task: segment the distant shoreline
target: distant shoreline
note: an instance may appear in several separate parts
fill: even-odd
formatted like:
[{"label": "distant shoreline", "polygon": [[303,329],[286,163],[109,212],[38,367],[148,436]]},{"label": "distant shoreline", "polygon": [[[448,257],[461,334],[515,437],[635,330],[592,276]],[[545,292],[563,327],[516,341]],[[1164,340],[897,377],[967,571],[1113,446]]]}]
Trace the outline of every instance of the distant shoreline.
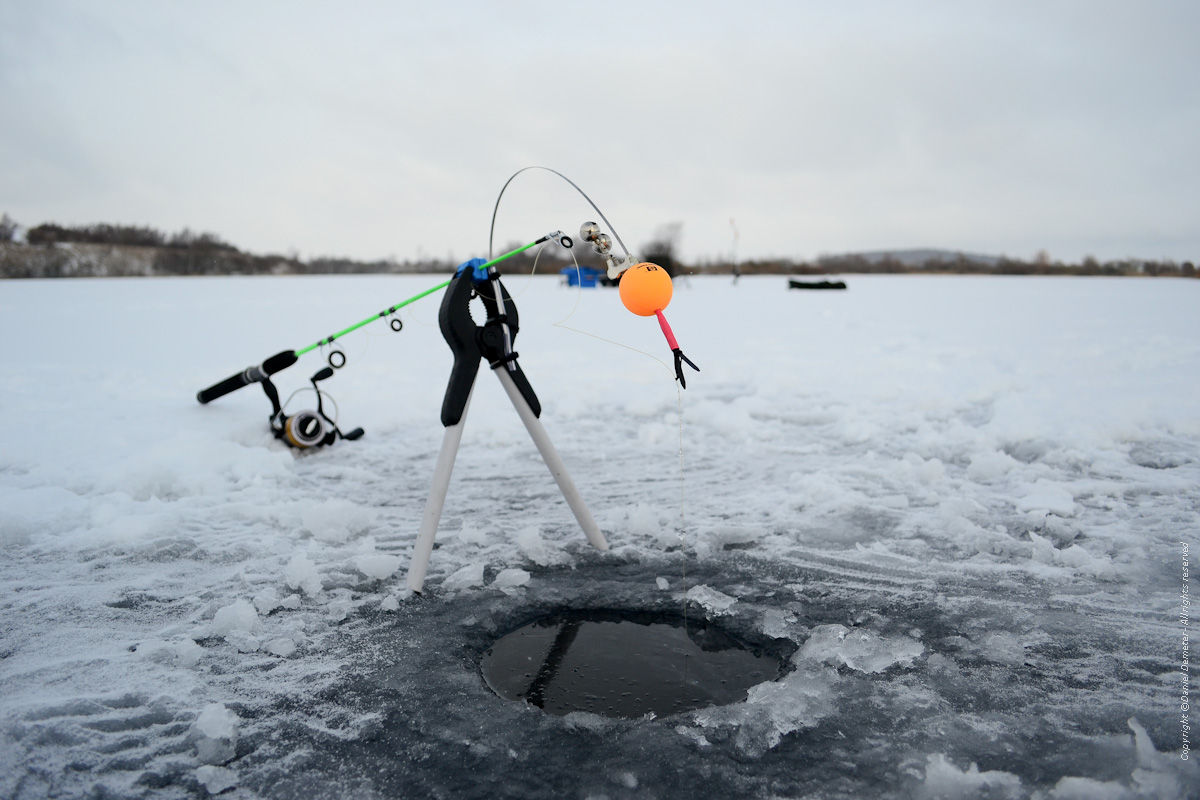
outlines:
[{"label": "distant shoreline", "polygon": [[[154,246],[75,242],[21,243],[0,241],[0,279],[139,277],[268,275],[443,274],[452,271],[458,263],[441,259],[360,261],[334,257],[302,260],[294,256],[248,254],[224,243],[202,240],[189,243]],[[1030,261],[1000,257],[972,256],[944,251],[908,251],[934,254],[918,259],[899,251],[898,255],[882,253],[823,256],[813,260],[769,259],[734,262],[709,261],[690,265],[675,260],[670,266],[673,273],[689,275],[791,275],[800,276],[868,274],[1090,276],[1129,277],[1198,277],[1193,262],[1156,261],[1131,258],[1103,263],[1089,258],[1078,264],[1053,263],[1044,257]],[[506,261],[505,271],[510,274],[529,274],[534,269],[534,258],[525,253]],[[538,261],[538,273],[556,274],[562,267],[562,257]],[[588,254],[580,258],[580,266],[598,266]]]}]

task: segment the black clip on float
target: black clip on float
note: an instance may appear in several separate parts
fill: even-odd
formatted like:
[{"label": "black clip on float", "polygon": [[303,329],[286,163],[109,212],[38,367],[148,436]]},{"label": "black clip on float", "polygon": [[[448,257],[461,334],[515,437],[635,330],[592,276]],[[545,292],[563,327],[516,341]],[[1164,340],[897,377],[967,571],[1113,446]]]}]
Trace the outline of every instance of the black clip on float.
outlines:
[{"label": "black clip on float", "polygon": [[[519,355],[512,349],[519,327],[519,316],[514,302],[501,282],[495,265],[482,270],[484,259],[473,259],[460,266],[445,293],[439,313],[439,327],[454,356],[454,360],[441,411],[441,419],[445,432],[407,577],[408,588],[420,594],[424,581],[481,360],[486,360],[504,388],[589,542],[599,550],[608,550],[608,545],[586,506],[540,421],[540,403],[517,361]],[[469,303],[475,296],[481,300],[487,312],[487,321],[480,327],[471,317]]]}]

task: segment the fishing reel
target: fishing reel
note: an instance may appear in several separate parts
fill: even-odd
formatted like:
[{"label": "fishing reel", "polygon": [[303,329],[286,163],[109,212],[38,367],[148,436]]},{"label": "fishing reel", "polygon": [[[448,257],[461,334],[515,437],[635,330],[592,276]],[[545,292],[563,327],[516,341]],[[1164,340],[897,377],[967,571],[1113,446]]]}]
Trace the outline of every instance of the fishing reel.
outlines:
[{"label": "fishing reel", "polygon": [[334,370],[330,367],[324,367],[316,372],[309,380],[317,397],[317,410],[302,410],[289,415],[284,409],[301,389],[291,395],[285,403],[280,403],[277,389],[268,377],[262,380],[264,391],[272,403],[273,409],[270,419],[271,428],[275,437],[291,447],[302,449],[330,445],[339,439],[355,440],[364,435],[363,428],[357,428],[347,433],[342,433],[336,424],[336,402],[334,418],[330,418],[325,412],[324,400],[327,396],[332,403],[332,398],[320,390],[317,383],[333,376]]}]

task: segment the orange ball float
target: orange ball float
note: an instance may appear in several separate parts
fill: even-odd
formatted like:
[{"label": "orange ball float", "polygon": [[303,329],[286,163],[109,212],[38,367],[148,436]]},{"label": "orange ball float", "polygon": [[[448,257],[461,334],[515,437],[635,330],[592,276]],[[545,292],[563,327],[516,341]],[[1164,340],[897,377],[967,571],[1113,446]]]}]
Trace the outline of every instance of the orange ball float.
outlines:
[{"label": "orange ball float", "polygon": [[666,270],[654,263],[642,262],[626,270],[620,277],[619,288],[620,299],[627,309],[640,316],[654,316],[655,312],[665,309],[672,297],[673,291],[672,281]]}]

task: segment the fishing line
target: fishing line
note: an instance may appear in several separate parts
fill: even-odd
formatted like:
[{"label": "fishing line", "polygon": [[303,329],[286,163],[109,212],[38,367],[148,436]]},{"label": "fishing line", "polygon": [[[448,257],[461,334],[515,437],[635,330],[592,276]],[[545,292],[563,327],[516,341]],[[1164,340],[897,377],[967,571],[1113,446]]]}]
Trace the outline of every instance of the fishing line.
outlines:
[{"label": "fishing line", "polygon": [[[523,295],[530,287],[534,277],[537,273],[537,269],[540,257],[546,245],[550,243],[550,239],[538,245],[534,253],[534,259],[531,271],[522,287],[518,290],[510,294],[511,299],[515,300]],[[576,260],[572,248],[564,246],[560,240],[554,240],[570,254],[573,260]]]},{"label": "fishing line", "polygon": [[572,251],[572,257],[575,266],[578,283],[574,305],[568,314],[556,322],[552,323],[553,327],[559,328],[596,339],[600,341],[638,353],[657,362],[670,372],[671,366],[656,356],[648,352],[632,346],[606,338],[597,334],[572,327],[564,324],[577,312],[582,296],[582,283],[581,268],[576,257]]},{"label": "fishing line", "polygon": [[681,555],[681,577],[683,600],[684,629],[686,634],[688,629],[687,582],[686,563],[687,565],[685,504],[684,438],[683,414],[682,401],[682,390],[676,385],[677,395],[677,409],[679,452],[680,513],[680,529],[679,536]]},{"label": "fishing line", "polygon": [[[328,393],[323,391],[317,390],[319,397],[332,404],[334,408],[334,413],[330,420],[336,425],[340,412],[335,399]],[[301,392],[312,391],[312,387],[300,387],[291,393],[281,407],[286,416],[286,410],[296,395],[300,394]]]},{"label": "fishing line", "polygon": [[418,315],[416,309],[412,308],[407,310],[408,318],[411,323],[423,328],[439,328],[439,324],[436,320],[436,312],[434,321],[430,322],[423,319]]},{"label": "fishing line", "polygon": [[[687,604],[687,534],[685,510],[686,506],[684,450],[684,431],[681,387],[676,382],[677,409],[680,509],[678,536],[681,556],[681,582],[683,593],[682,607],[685,631],[688,630],[689,618]],[[574,304],[567,315],[553,324],[554,327],[591,337],[600,341],[638,353],[657,362],[670,373],[673,368],[656,356],[643,350],[564,324],[577,312],[582,296],[581,268],[572,249],[571,254],[576,272],[577,282]],[[688,669],[685,656],[685,682]],[[536,270],[537,258],[540,254],[540,249],[534,261]],[[598,214],[603,214],[596,209]]]},{"label": "fishing line", "polygon": [[340,366],[334,367],[337,369],[365,358],[370,350],[370,339],[374,337],[368,328],[363,336],[355,337],[355,343],[348,343],[340,338],[334,342],[321,344],[317,351],[319,358],[333,366],[335,364],[329,360],[336,353],[340,353]]},{"label": "fishing line", "polygon": [[616,230],[598,207],[582,189],[563,174],[551,168],[536,165],[532,165],[523,168],[514,173],[505,183],[500,192],[495,203],[489,232],[489,243],[488,247],[489,261],[492,256],[495,223],[500,203],[506,189],[518,175],[530,170],[541,170],[549,172],[561,178],[573,187],[592,207],[608,227],[628,258],[630,252],[623,242]]},{"label": "fishing line", "polygon": [[[680,380],[676,387],[679,448],[680,518],[681,580],[684,587],[683,610],[686,631],[688,620],[686,589],[687,538],[685,508],[685,475],[683,442],[682,375],[679,364],[681,358],[694,367],[680,352],[659,310],[658,318],[677,358],[673,370]],[[577,184],[560,172],[544,166],[532,165],[518,170],[507,180],[497,196],[489,228],[488,257],[492,258],[495,227],[499,206],[508,187],[518,175],[531,170],[540,170],[552,173],[565,181],[579,193],[605,224],[625,255],[624,266],[633,265],[632,254],[615,228],[598,206]],[[652,359],[671,372],[672,366],[646,351],[565,324],[578,310],[582,295],[582,273],[573,249],[570,254],[576,270],[577,286],[575,302],[568,314],[553,324],[554,327],[584,335],[635,352]],[[597,252],[603,255],[607,253],[608,241],[595,226],[591,225],[591,233],[600,237],[596,240],[581,228],[581,236],[595,242],[603,242]],[[540,247],[534,257],[533,271],[520,293],[524,293],[532,282],[541,253]],[[615,278],[620,267],[608,256],[609,276]]]}]

